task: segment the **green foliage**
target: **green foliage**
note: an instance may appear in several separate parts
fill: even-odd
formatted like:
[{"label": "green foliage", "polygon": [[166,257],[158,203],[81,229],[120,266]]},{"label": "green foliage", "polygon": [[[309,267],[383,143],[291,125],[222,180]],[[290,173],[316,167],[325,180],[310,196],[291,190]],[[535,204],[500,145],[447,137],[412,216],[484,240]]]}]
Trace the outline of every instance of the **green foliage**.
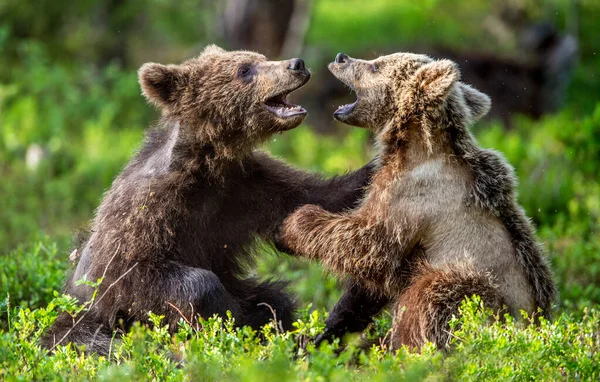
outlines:
[{"label": "green foliage", "polygon": [[524,312],[522,321],[518,321],[506,314],[501,321],[493,318],[490,311],[481,308],[480,299],[476,297],[469,301],[464,301],[461,308],[462,318],[454,320],[453,325],[460,328],[453,333],[455,353],[444,361],[452,380],[555,380],[568,379],[597,380],[600,376],[600,371],[597,366],[600,362],[600,334],[598,330],[600,318],[600,311],[584,309],[582,318],[575,318],[571,315],[563,314],[551,322],[541,317],[539,325],[526,325],[529,320]]},{"label": "green foliage", "polygon": [[514,129],[507,132],[499,125],[480,127],[477,135],[482,146],[492,147],[504,153],[509,161],[514,164],[520,181],[519,200],[539,227],[539,236],[544,242],[553,262],[560,290],[561,302],[565,307],[595,306],[600,303],[600,234],[600,181],[598,174],[600,159],[598,148],[600,141],[600,103],[590,116],[578,117],[569,109],[537,122],[519,118]]},{"label": "green foliage", "polygon": [[386,47],[401,42],[404,46],[418,42],[422,44],[439,44],[456,47],[464,47],[465,43],[475,45],[477,32],[482,32],[477,23],[465,23],[462,28],[456,28],[456,15],[467,9],[470,18],[483,17],[492,8],[490,2],[477,0],[462,3],[440,0],[430,0],[418,2],[407,0],[396,1],[374,0],[367,2],[356,0],[316,1],[313,19],[314,24],[320,26],[310,30],[308,37],[308,44],[322,45],[327,49],[333,51],[347,51],[351,49],[359,51],[371,51],[373,47]]},{"label": "green foliage", "polygon": [[[65,272],[68,265],[66,259],[58,255],[56,244],[46,244],[41,242],[28,246],[22,246],[8,254],[0,256],[0,295],[3,301],[8,297],[13,305],[32,308],[36,308],[46,304],[52,299],[55,290],[59,290],[64,281]],[[0,316],[6,313],[7,307],[6,302],[0,302]],[[0,328],[4,322],[0,317]]]},{"label": "green foliage", "polygon": [[[44,0],[28,3],[17,0],[3,0],[0,4],[0,49],[3,53],[0,60],[3,65],[18,66],[33,42],[43,41],[54,62],[59,62],[67,67],[85,62],[98,62],[104,64],[111,62],[128,63],[137,60],[136,55],[146,51],[155,52],[156,41],[161,41],[168,45],[161,54],[166,56],[186,49],[189,44],[204,40],[211,27],[211,17],[217,5],[209,1],[199,1],[183,0],[176,2],[161,0],[131,0],[124,2],[101,0],[85,0],[74,3],[66,0]],[[13,74],[3,71],[0,75],[0,81]]]},{"label": "green foliage", "polygon": [[597,173],[600,156],[597,146],[600,141],[600,104],[597,105],[593,113],[582,118],[578,117],[568,110],[554,116],[548,117],[539,122],[523,119],[518,120],[514,129],[507,132],[499,125],[480,129],[478,136],[481,144],[502,151],[510,162],[517,164],[516,169],[521,185],[520,201],[525,205],[530,216],[538,222],[552,224],[562,217],[588,223],[590,227],[597,223],[600,216],[600,202],[596,196],[600,193]]},{"label": "green foliage", "polygon": [[[25,55],[25,65],[15,69],[14,78],[10,83],[0,84],[0,158],[0,175],[5,181],[0,183],[0,192],[4,197],[0,199],[0,249],[7,250],[26,240],[41,240],[40,229],[54,235],[68,236],[76,227],[89,218],[89,213],[98,203],[102,190],[106,189],[140,142],[142,135],[142,128],[150,119],[150,110],[141,99],[135,72],[126,73],[112,65],[100,72],[93,71],[89,68],[54,66],[50,64],[42,48],[32,43],[32,50]],[[40,159],[39,164],[27,164],[25,159],[30,151],[39,151]]]},{"label": "green foliage", "polygon": [[269,141],[266,149],[276,156],[283,157],[291,163],[300,167],[332,174],[341,174],[360,167],[369,161],[370,156],[366,152],[369,135],[367,129],[351,129],[344,137],[324,137],[316,135],[306,126],[301,126],[281,136],[277,135]]},{"label": "green foliage", "polygon": [[278,380],[367,380],[385,381],[430,379],[435,380],[559,380],[563,379],[596,380],[600,377],[597,365],[600,361],[600,311],[585,309],[581,318],[563,314],[554,321],[541,320],[540,325],[528,325],[527,317],[519,321],[507,316],[500,320],[484,308],[476,296],[463,303],[460,315],[452,320],[452,349],[445,355],[428,346],[419,354],[403,347],[393,354],[375,346],[364,349],[350,345],[341,351],[338,342],[322,344],[318,349],[306,340],[322,330],[324,316],[318,311],[303,311],[293,332],[279,333],[273,324],[267,325],[259,333],[247,328],[235,329],[232,321],[217,316],[199,320],[199,327],[192,327],[182,320],[177,335],[169,336],[167,327],[159,325],[163,317],[149,314],[152,327],[136,326],[127,336],[114,342],[110,358],[82,355],[70,345],[58,347],[51,356],[38,346],[40,336],[56,317],[56,309],[63,304],[58,297],[46,307],[34,310],[13,307],[9,321],[9,331],[0,331],[0,380],[81,380],[94,379],[110,381],[124,379],[142,380],[151,379],[160,380],[253,381],[274,378]]},{"label": "green foliage", "polygon": [[[77,306],[73,298],[59,294],[69,267],[70,239],[74,231],[85,226],[112,180],[142,143],[143,132],[157,115],[141,98],[135,70],[140,60],[176,61],[198,50],[190,45],[201,42],[209,32],[215,5],[210,2],[132,1],[120,6],[108,1],[74,3],[43,1],[34,4],[10,0],[0,3],[0,64],[7,69],[0,73],[0,303],[0,380],[263,380],[269,378],[283,380],[526,380],[599,380],[600,274],[600,108],[597,97],[600,88],[600,40],[594,38],[600,3],[586,0],[579,3],[581,57],[563,111],[536,121],[517,116],[510,131],[496,123],[481,123],[474,131],[482,145],[502,151],[518,171],[520,201],[534,221],[551,260],[560,291],[560,301],[551,320],[542,319],[539,325],[526,325],[528,319],[492,318],[476,297],[462,305],[462,315],[453,321],[452,349],[445,354],[428,347],[419,352],[404,348],[393,354],[378,346],[391,327],[391,314],[383,312],[365,334],[376,345],[364,350],[357,335],[335,342],[317,348],[310,342],[324,327],[324,309],[331,307],[340,295],[338,281],[317,265],[282,256],[263,243],[257,244],[257,275],[291,280],[291,289],[303,307],[293,332],[279,334],[274,324],[257,333],[247,328],[235,329],[230,321],[213,316],[194,328],[181,321],[178,334],[171,337],[158,316],[150,315],[151,327],[139,326],[112,347],[110,359],[82,355],[71,345],[59,346],[51,356],[39,347],[39,337],[61,310],[72,312],[87,306]],[[495,4],[482,0],[461,3],[439,0],[421,2],[317,0],[307,38],[307,46],[332,51],[364,52],[417,43],[508,52],[515,47],[490,44],[480,25]],[[264,149],[302,168],[335,175],[365,164],[374,153],[367,130],[348,128],[342,136],[319,137],[305,125],[267,141]],[[561,26],[569,16],[569,1],[558,0],[542,6],[538,2],[519,0],[528,14],[545,15]]]}]

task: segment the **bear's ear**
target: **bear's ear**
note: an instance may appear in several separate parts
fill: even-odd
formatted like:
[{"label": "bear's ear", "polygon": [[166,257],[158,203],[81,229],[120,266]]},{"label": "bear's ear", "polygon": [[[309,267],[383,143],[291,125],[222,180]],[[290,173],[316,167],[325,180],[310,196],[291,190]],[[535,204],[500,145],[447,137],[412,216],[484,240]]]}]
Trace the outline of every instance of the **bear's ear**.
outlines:
[{"label": "bear's ear", "polygon": [[177,90],[181,84],[182,76],[181,69],[176,65],[165,65],[154,63],[146,63],[139,69],[138,74],[139,82],[144,96],[152,103],[157,106],[162,108],[167,107],[176,101]]},{"label": "bear's ear", "polygon": [[490,97],[485,94],[466,84],[461,83],[461,88],[466,104],[469,109],[473,122],[474,122],[480,119],[488,113],[491,107],[491,101]]},{"label": "bear's ear", "polygon": [[206,46],[204,50],[202,51],[201,55],[210,54],[219,54],[226,53],[226,51],[218,46],[214,44],[212,44],[207,46]]},{"label": "bear's ear", "polygon": [[456,64],[449,60],[444,59],[425,64],[418,69],[413,76],[412,81],[414,96],[419,99],[414,99],[423,106],[436,106],[442,103],[448,96],[453,86],[459,80],[459,72]]}]

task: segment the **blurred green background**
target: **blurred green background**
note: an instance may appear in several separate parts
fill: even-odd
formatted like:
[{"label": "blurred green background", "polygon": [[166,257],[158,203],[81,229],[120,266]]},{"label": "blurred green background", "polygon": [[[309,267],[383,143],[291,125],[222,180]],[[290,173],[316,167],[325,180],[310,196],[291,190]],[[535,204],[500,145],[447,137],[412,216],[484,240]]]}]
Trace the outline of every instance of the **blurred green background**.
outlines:
[{"label": "blurred green background", "polygon": [[[356,169],[369,160],[374,151],[367,131],[335,124],[330,117],[336,105],[353,99],[325,69],[338,51],[368,59],[384,53],[406,50],[453,58],[462,66],[464,79],[492,95],[494,106],[492,117],[473,127],[481,145],[501,150],[515,167],[520,180],[520,201],[534,222],[552,262],[560,289],[560,311],[579,312],[581,307],[600,304],[600,72],[600,46],[596,23],[600,18],[600,2],[594,0],[506,1],[388,0],[334,0],[260,1],[256,0],[200,1],[135,0],[127,1],[1,0],[0,5],[0,235],[0,294],[11,296],[11,305],[39,307],[51,300],[53,290],[60,290],[69,265],[68,257],[74,232],[88,224],[107,187],[143,142],[143,134],[159,116],[141,97],[135,70],[146,61],[178,63],[199,53],[205,44],[216,43],[224,47],[258,50],[272,58],[302,56],[315,75],[307,87],[297,95],[310,114],[305,125],[267,141],[265,149],[302,168],[334,174]],[[331,307],[339,293],[336,280],[322,273],[320,267],[275,254],[272,249],[261,247],[257,274],[290,279],[302,305],[313,302],[313,307]]]}]

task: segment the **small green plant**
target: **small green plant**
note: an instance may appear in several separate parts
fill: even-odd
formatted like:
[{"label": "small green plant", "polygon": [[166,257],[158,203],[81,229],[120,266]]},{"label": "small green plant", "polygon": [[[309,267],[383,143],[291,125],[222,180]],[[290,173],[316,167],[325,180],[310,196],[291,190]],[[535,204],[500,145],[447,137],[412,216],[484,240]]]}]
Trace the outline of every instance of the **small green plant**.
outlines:
[{"label": "small green plant", "polygon": [[199,318],[198,326],[192,327],[182,318],[177,334],[170,336],[168,327],[161,325],[162,317],[149,313],[149,326],[137,325],[114,346],[110,362],[104,357],[80,353],[69,344],[57,346],[52,354],[39,347],[39,338],[54,320],[58,310],[73,302],[66,296],[56,296],[45,309],[11,308],[8,330],[0,330],[0,378],[4,380],[28,379],[118,380],[123,378],[167,380],[252,381],[276,377],[282,380],[413,380],[418,379],[483,380],[559,380],[564,379],[597,380],[600,376],[597,366],[600,361],[600,311],[585,308],[579,318],[565,313],[552,321],[541,318],[538,324],[531,324],[529,318],[496,317],[484,307],[477,295],[465,300],[451,325],[452,337],[449,351],[441,353],[430,344],[417,353],[407,347],[391,353],[376,345],[366,349],[360,346],[350,345],[343,348],[337,340],[332,344],[324,343],[318,349],[308,340],[323,329],[325,315],[318,311],[302,310],[293,332],[281,333],[275,324],[268,324],[259,333],[247,327],[236,328],[232,319],[219,317]]}]

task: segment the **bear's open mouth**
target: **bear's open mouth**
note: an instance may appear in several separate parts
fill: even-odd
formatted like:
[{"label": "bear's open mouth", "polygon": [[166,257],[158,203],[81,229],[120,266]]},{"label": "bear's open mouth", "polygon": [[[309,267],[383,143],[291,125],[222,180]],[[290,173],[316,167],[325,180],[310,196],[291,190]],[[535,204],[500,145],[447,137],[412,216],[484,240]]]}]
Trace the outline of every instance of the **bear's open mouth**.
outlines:
[{"label": "bear's open mouth", "polygon": [[307,113],[307,111],[299,105],[292,104],[287,101],[287,97],[290,92],[284,92],[272,97],[268,99],[264,102],[266,109],[272,113],[276,116],[283,119],[299,115],[303,115]]},{"label": "bear's open mouth", "polygon": [[352,87],[350,87],[353,93],[356,94],[356,98],[358,98],[352,103],[346,104],[339,106],[335,112],[333,113],[334,118],[339,119],[344,117],[352,113],[359,100],[358,94],[356,93]]},{"label": "bear's open mouth", "polygon": [[334,116],[344,116],[350,114],[354,109],[358,101],[358,98],[356,101],[352,103],[339,106],[337,110],[334,112]]}]

